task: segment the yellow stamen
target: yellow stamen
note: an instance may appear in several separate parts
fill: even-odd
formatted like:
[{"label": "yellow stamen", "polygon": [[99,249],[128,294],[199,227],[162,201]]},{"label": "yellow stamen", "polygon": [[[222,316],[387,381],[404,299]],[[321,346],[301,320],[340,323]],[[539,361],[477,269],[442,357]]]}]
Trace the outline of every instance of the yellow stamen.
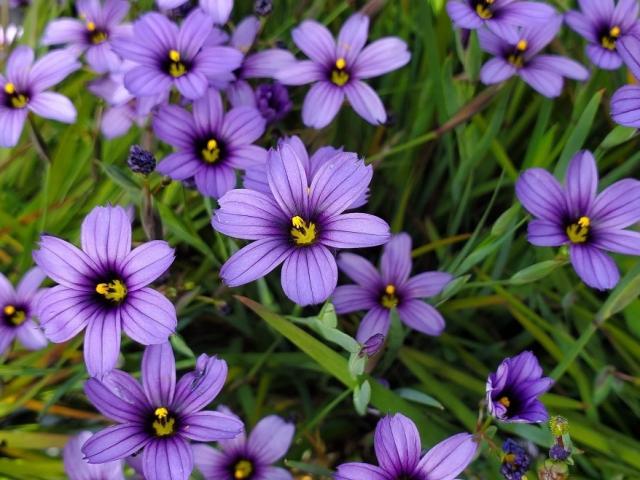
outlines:
[{"label": "yellow stamen", "polygon": [[342,56],[336,60],[335,65],[336,68],[332,70],[331,76],[331,80],[335,85],[340,86],[344,86],[348,82],[350,77],[346,70],[346,61]]},{"label": "yellow stamen", "polygon": [[499,398],[498,403],[502,404],[504,407],[509,408],[511,404],[511,403],[508,397],[504,396],[506,397]]},{"label": "yellow stamen", "polygon": [[96,25],[93,21],[89,21],[88,23],[87,21],[86,27],[88,31],[92,32],[96,30]]},{"label": "yellow stamen", "polygon": [[26,314],[24,310],[18,310],[15,306],[11,305],[6,305],[3,309],[3,314],[4,312],[5,319],[15,326],[21,325],[26,319]]},{"label": "yellow stamen", "polygon": [[163,407],[159,407],[154,411],[154,415],[155,419],[152,424],[152,428],[154,429],[156,435],[161,437],[171,435],[174,431],[175,419],[169,416],[169,412],[167,408]]},{"label": "yellow stamen", "polygon": [[521,51],[525,51],[527,49],[528,45],[528,44],[527,40],[523,39],[521,39],[517,44],[516,46],[517,50]]},{"label": "yellow stamen", "polygon": [[9,82],[5,84],[4,89],[5,93],[9,94],[10,95],[14,94],[16,91],[15,86],[13,83]]},{"label": "yellow stamen", "polygon": [[210,139],[207,143],[206,148],[202,149],[201,152],[203,160],[207,163],[214,163],[218,160],[220,155],[220,151],[218,143],[215,139]]},{"label": "yellow stamen", "polygon": [[396,295],[395,296],[396,291],[396,287],[392,284],[388,284],[385,288],[384,293],[380,299],[380,303],[384,308],[391,309],[398,305],[399,301]]},{"label": "yellow stamen", "polygon": [[343,58],[341,57],[337,59],[335,64],[338,70],[342,70],[345,69],[346,65],[346,60]]},{"label": "yellow stamen", "polygon": [[234,479],[239,480],[243,480],[249,478],[253,472],[253,466],[251,462],[247,460],[241,460],[234,466]]},{"label": "yellow stamen", "polygon": [[613,26],[609,31],[609,33],[602,36],[601,39],[601,45],[605,48],[612,51],[616,49],[616,40],[621,36],[621,30],[619,26]]},{"label": "yellow stamen", "polygon": [[170,50],[169,54],[169,58],[174,62],[179,62],[181,58],[181,57],[180,53],[176,50]]},{"label": "yellow stamen", "polygon": [[316,231],[316,225],[312,222],[306,222],[301,216],[294,216],[291,220],[292,227],[290,233],[293,238],[295,244],[299,246],[304,246],[309,245],[315,242],[317,236]]},{"label": "yellow stamen", "polygon": [[11,316],[12,315],[17,311],[13,305],[6,305],[3,310],[5,315]]},{"label": "yellow stamen", "polygon": [[396,287],[392,284],[388,284],[385,288],[385,293],[388,295],[394,295],[396,290]]},{"label": "yellow stamen", "polygon": [[128,291],[126,285],[120,280],[113,280],[112,282],[106,283],[101,283],[97,285],[95,290],[99,294],[103,296],[107,299],[118,303],[122,301],[127,295]]},{"label": "yellow stamen", "polygon": [[589,217],[584,216],[579,218],[577,222],[568,226],[566,229],[566,233],[572,243],[584,243],[587,241],[590,230],[591,223]]},{"label": "yellow stamen", "polygon": [[621,31],[620,27],[616,26],[615,26],[611,28],[610,32],[610,36],[614,38],[618,38],[620,36],[621,32]]}]

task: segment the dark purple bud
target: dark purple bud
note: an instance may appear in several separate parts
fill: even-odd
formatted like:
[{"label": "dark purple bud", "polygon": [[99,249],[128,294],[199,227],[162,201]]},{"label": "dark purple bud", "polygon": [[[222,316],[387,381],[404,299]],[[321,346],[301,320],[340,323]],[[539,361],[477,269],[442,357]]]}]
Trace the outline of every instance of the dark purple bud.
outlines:
[{"label": "dark purple bud", "polygon": [[156,167],[156,160],[153,154],[138,145],[133,145],[130,149],[127,161],[129,168],[135,173],[139,173],[144,175],[148,175],[154,171]]},{"label": "dark purple bud", "polygon": [[276,122],[284,118],[292,110],[292,103],[289,97],[288,90],[284,86],[279,83],[262,84],[257,87],[256,92],[256,100],[258,109],[264,118],[270,123]]},{"label": "dark purple bud", "polygon": [[383,346],[385,341],[385,336],[379,333],[372,336],[363,343],[360,353],[360,357],[365,355],[369,357],[373,356],[378,353]]},{"label": "dark purple bud", "polygon": [[563,447],[562,445],[556,444],[551,447],[549,452],[549,456],[552,460],[557,461],[564,461],[570,456],[571,452]]},{"label": "dark purple bud", "polygon": [[273,8],[273,4],[272,0],[255,0],[254,5],[254,11],[256,15],[263,16],[270,14]]}]

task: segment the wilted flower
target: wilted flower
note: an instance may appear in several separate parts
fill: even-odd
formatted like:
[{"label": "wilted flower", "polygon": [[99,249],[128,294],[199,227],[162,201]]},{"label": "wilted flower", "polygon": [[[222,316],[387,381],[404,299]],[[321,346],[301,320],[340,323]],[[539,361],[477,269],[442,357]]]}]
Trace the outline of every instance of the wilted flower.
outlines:
[{"label": "wilted flower", "polygon": [[131,375],[115,369],[102,380],[91,378],[85,383],[85,393],[94,406],[106,417],[118,423],[95,434],[81,448],[89,464],[100,464],[124,458],[141,450],[144,475],[147,480],[185,480],[190,477],[194,463],[193,452],[189,441],[202,442],[216,441],[235,438],[243,431],[243,423],[232,416],[212,411],[201,411],[216,397],[223,387],[227,376],[227,364],[222,360],[202,354],[197,360],[195,371],[186,374],[176,384],[175,359],[169,343],[146,347],[142,362],[142,386]]},{"label": "wilted flower", "polygon": [[81,448],[92,435],[90,431],[84,431],[71,437],[66,444],[63,450],[63,454],[64,468],[69,480],[124,480],[123,467],[123,460],[117,460],[101,464],[92,464],[88,463],[83,454]]},{"label": "wilted flower", "polygon": [[248,283],[266,275],[284,262],[281,279],[285,295],[300,305],[321,304],[331,295],[337,283],[337,268],[333,249],[360,248],[383,244],[389,239],[389,225],[378,217],[362,213],[342,213],[366,191],[373,173],[370,166],[346,153],[339,154],[320,168],[312,178],[308,178],[302,160],[293,147],[287,143],[281,143],[278,148],[269,152],[267,168],[270,194],[246,189],[232,190],[220,199],[219,206],[211,223],[216,230],[232,237],[254,241],[233,255],[222,267],[220,274],[226,284],[233,287]]},{"label": "wilted flower", "polygon": [[[358,155],[353,152],[344,152],[342,148],[336,148],[328,146],[322,147],[316,150],[310,157],[302,140],[297,135],[278,140],[278,146],[287,145],[293,149],[298,158],[301,162],[309,183],[308,187],[311,188],[311,182],[318,171],[326,164],[333,161],[339,161],[343,162],[347,160],[358,161]],[[255,190],[271,196],[271,191],[268,179],[268,167],[266,161],[252,166],[246,170],[243,183],[245,188]],[[366,188],[346,209],[353,209],[362,206],[367,202],[368,192]]]},{"label": "wilted flower", "polygon": [[253,144],[265,131],[265,121],[256,109],[251,107],[236,107],[225,114],[220,94],[215,89],[209,89],[205,96],[195,101],[191,113],[176,105],[164,105],[154,116],[153,125],[155,134],[162,140],[176,147],[179,150],[163,159],[158,166],[158,171],[176,180],[183,180],[194,177],[197,188],[203,195],[218,198],[235,187],[236,182],[236,169],[244,169],[256,164],[265,163],[267,153],[265,149]]},{"label": "wilted flower", "polygon": [[548,377],[543,377],[543,371],[535,355],[531,352],[525,351],[514,357],[507,358],[501,362],[496,372],[489,375],[486,386],[486,399],[489,413],[500,421],[514,423],[534,423],[545,422],[548,418],[548,412],[538,397],[550,389],[553,383],[552,379]]},{"label": "wilted flower", "polygon": [[194,10],[179,27],[161,14],[154,12],[147,13],[133,24],[133,38],[125,40],[115,39],[113,45],[115,51],[123,57],[139,64],[125,74],[124,82],[128,90],[137,97],[158,95],[168,92],[173,84],[184,97],[193,100],[202,97],[206,92],[209,80],[225,76],[240,66],[242,54],[234,48],[221,46],[203,47],[212,29],[213,24],[211,18],[199,10]]},{"label": "wilted flower", "polygon": [[[222,25],[227,22],[233,8],[234,0],[199,0],[199,5],[202,10],[208,14],[216,25]],[[158,7],[163,10],[173,9],[181,6],[189,0],[156,0]]]},{"label": "wilted flower", "polygon": [[521,26],[544,22],[555,14],[555,10],[545,3],[528,1],[512,0],[448,0],[446,8],[450,17],[457,27],[465,29],[478,29],[485,26],[497,32],[506,26]]},{"label": "wilted flower", "polygon": [[163,343],[174,332],[177,322],[175,308],[167,298],[148,286],[168,269],[174,259],[174,251],[165,241],[149,241],[131,251],[131,226],[129,217],[121,206],[94,207],[84,220],[81,229],[82,250],[59,238],[48,235],[41,236],[38,250],[33,252],[34,261],[58,285],[45,291],[38,302],[38,314],[46,336],[51,342],[60,343],[69,340],[86,327],[84,342],[84,357],[90,376],[101,376],[115,367],[119,353],[122,329],[132,339],[144,345]]},{"label": "wilted flower", "polygon": [[0,77],[2,88],[0,95],[0,147],[13,147],[18,143],[28,112],[31,111],[37,115],[67,123],[75,123],[76,115],[76,109],[67,97],[57,93],[45,91],[61,81],[81,66],[74,55],[66,50],[58,50],[47,54],[34,63],[34,53],[31,48],[24,46],[19,46],[12,53],[7,62],[5,75]]},{"label": "wilted flower", "polygon": [[63,17],[52,21],[47,25],[41,42],[45,45],[60,45],[65,44],[76,47],[81,51],[86,51],[86,59],[91,68],[99,73],[116,71],[120,67],[122,60],[112,49],[112,42],[117,39],[127,39],[131,33],[130,25],[120,25],[129,10],[129,2],[125,0],[106,0],[102,3],[98,0],[77,0],[76,7],[81,20]]},{"label": "wilted flower", "polygon": [[[94,80],[88,84],[88,90],[105,101],[108,105],[103,114],[100,124],[102,134],[107,138],[112,139],[126,134],[134,123],[140,126],[144,125],[150,113],[155,106],[167,102],[168,92],[153,96],[146,96],[137,98],[130,93],[124,85],[124,73],[113,73]],[[127,70],[135,66],[130,62],[123,62],[123,69]]]},{"label": "wilted flower", "polygon": [[624,229],[640,221],[640,181],[633,179],[626,179],[616,182],[597,195],[598,175],[595,159],[589,151],[581,151],[574,156],[568,167],[564,187],[546,170],[538,168],[526,170],[516,182],[516,194],[526,210],[536,218],[528,224],[528,241],[537,246],[559,246],[568,244],[571,262],[577,274],[589,286],[600,290],[611,289],[618,283],[620,275],[616,264],[604,251],[640,256],[640,233]]},{"label": "wilted flower", "polygon": [[270,14],[273,8],[273,0],[254,0],[254,11],[257,15],[264,16]]},{"label": "wilted flower", "polygon": [[503,477],[507,480],[521,480],[524,476],[529,468],[531,461],[525,449],[513,440],[508,438],[503,444],[502,448],[503,452],[503,457],[500,471]]},{"label": "wilted flower", "polygon": [[31,350],[36,350],[46,346],[47,341],[40,328],[35,321],[37,299],[42,292],[39,288],[46,276],[39,268],[33,268],[26,273],[15,289],[4,275],[0,273],[0,355],[5,353],[13,340],[17,338],[24,347]]},{"label": "wilted flower", "polygon": [[302,117],[305,125],[315,128],[323,128],[333,120],[344,101],[345,95],[356,112],[370,124],[383,124],[386,120],[386,112],[383,104],[376,92],[362,80],[379,76],[402,67],[410,61],[410,54],[404,41],[395,37],[387,37],[376,41],[365,47],[369,28],[369,17],[358,13],[351,16],[342,27],[336,43],[329,31],[324,25],[312,20],[307,20],[293,30],[292,36],[295,43],[311,60],[297,62],[288,65],[275,75],[284,85],[301,85],[314,83],[305,98],[302,110]]},{"label": "wilted flower", "polygon": [[429,479],[454,480],[472,461],[479,445],[471,434],[462,433],[452,436],[436,445],[421,457],[422,448],[419,433],[413,421],[401,414],[384,416],[376,426],[374,445],[379,466],[362,463],[347,463],[339,466],[334,478],[338,480],[360,480],[367,479],[376,480]]},{"label": "wilted flower", "polygon": [[424,302],[424,298],[438,295],[453,278],[451,274],[443,272],[425,272],[409,278],[412,269],[411,252],[411,237],[407,234],[403,233],[394,236],[384,247],[380,267],[381,273],[367,260],[359,256],[348,253],[341,254],[338,260],[339,269],[357,283],[354,285],[346,285],[337,287],[333,295],[333,300],[337,313],[343,314],[360,310],[368,310],[359,327],[356,337],[361,343],[376,333],[386,336],[389,330],[391,310],[395,308],[401,321],[410,327],[429,335],[440,335],[444,329],[445,322],[441,314],[432,306]]},{"label": "wilted flower", "polygon": [[483,65],[480,75],[481,81],[486,84],[493,84],[502,82],[516,75],[545,97],[555,97],[560,95],[563,87],[563,77],[579,80],[586,80],[589,75],[588,71],[577,62],[562,56],[539,53],[547,46],[556,35],[562,23],[562,18],[556,14],[545,23],[519,29],[512,27],[504,27],[498,34],[486,29],[477,31],[481,48],[495,56]]},{"label": "wilted flower", "polygon": [[153,154],[138,145],[133,145],[130,149],[127,161],[129,168],[135,173],[139,173],[144,175],[148,175],[154,171],[156,167],[156,160]]},{"label": "wilted flower", "polygon": [[598,2],[598,6],[595,6],[593,0],[579,0],[580,11],[570,11],[565,14],[565,20],[570,27],[585,38],[589,43],[586,48],[586,52],[591,61],[600,68],[612,70],[619,68],[622,64],[622,59],[617,50],[618,41],[623,44],[628,36],[640,33],[640,24],[638,20],[638,0],[619,0],[616,6],[611,0]]},{"label": "wilted flower", "polygon": [[[196,466],[206,479],[229,480],[289,480],[293,478],[289,472],[284,469],[271,465],[282,459],[287,452],[292,441],[295,429],[294,425],[275,415],[262,418],[256,425],[248,437],[243,433],[234,439],[219,441],[220,450],[204,445],[194,445],[194,453]],[[222,407],[218,411],[238,419],[229,409]]]}]

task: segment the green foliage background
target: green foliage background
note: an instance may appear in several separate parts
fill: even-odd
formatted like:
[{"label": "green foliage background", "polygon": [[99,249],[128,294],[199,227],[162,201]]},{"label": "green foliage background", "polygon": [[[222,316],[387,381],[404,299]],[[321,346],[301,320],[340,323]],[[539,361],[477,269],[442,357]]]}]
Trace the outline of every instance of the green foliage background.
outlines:
[{"label": "green foliage background", "polygon": [[[261,47],[283,40],[292,49],[289,30],[304,18],[318,18],[335,32],[352,11],[363,7],[374,16],[370,38],[396,34],[408,41],[413,57],[409,66],[373,82],[392,113],[392,124],[373,128],[345,107],[335,122],[321,132],[301,128],[299,107],[306,88],[292,90],[297,108],[284,123],[268,131],[262,143],[270,147],[283,132],[301,135],[309,146],[341,145],[366,157],[376,167],[368,210],[388,220],[394,231],[408,231],[414,239],[414,271],[443,268],[461,279],[437,301],[447,320],[446,334],[434,339],[394,326],[385,352],[370,374],[388,380],[390,389],[372,380],[371,406],[383,412],[405,411],[419,425],[425,448],[452,433],[475,430],[486,377],[504,357],[531,348],[557,383],[544,400],[550,412],[569,418],[572,439],[580,450],[571,479],[640,479],[640,301],[640,266],[635,258],[617,258],[625,278],[613,292],[600,294],[585,287],[566,264],[566,252],[529,246],[525,238],[526,215],[514,198],[513,182],[525,167],[546,167],[562,177],[568,161],[579,148],[594,150],[604,186],[626,176],[637,177],[640,160],[636,131],[614,126],[608,114],[608,102],[615,89],[627,82],[626,72],[595,71],[586,83],[569,82],[559,100],[544,99],[518,80],[487,89],[477,81],[482,57],[474,35],[465,50],[444,11],[444,0],[379,0],[365,1],[278,0],[259,40]],[[173,341],[181,368],[191,367],[198,353],[218,354],[230,364],[229,383],[219,400],[238,411],[251,427],[263,414],[278,413],[296,420],[297,435],[287,461],[297,474],[319,478],[347,459],[373,460],[372,435],[377,416],[357,416],[350,396],[358,381],[350,375],[345,351],[302,322],[284,318],[316,315],[318,309],[296,309],[282,294],[277,274],[232,292],[219,282],[218,268],[240,244],[214,232],[208,223],[216,203],[154,173],[148,181],[127,171],[125,160],[131,143],[149,144],[160,159],[169,151],[145,130],[134,129],[125,137],[107,142],[97,133],[102,104],[85,90],[92,73],[84,70],[67,79],[59,90],[71,98],[80,114],[72,127],[35,117],[33,125],[43,138],[49,160],[44,162],[26,128],[18,147],[0,151],[0,269],[14,281],[32,265],[31,253],[41,231],[78,241],[80,221],[96,205],[111,203],[136,206],[135,241],[159,234],[177,248],[177,261],[158,287],[176,303],[179,313],[179,335]],[[64,479],[59,452],[69,434],[105,425],[81,392],[85,378],[80,339],[33,353],[15,349],[0,367],[0,478]],[[48,20],[71,13],[69,3],[37,0],[25,11],[23,42],[35,47]],[[547,426],[497,425],[496,445],[509,436],[527,438],[544,456],[552,440]],[[499,479],[499,457],[485,445],[480,457],[463,476],[472,479]],[[566,28],[550,48],[586,62],[582,40]],[[123,346],[123,369],[138,372],[141,348],[125,339]],[[340,317],[339,329],[353,336],[360,316]],[[234,22],[252,10],[250,0],[236,0]],[[133,2],[132,16],[151,8],[151,0]],[[572,7],[567,1],[555,3],[560,10]],[[362,252],[375,260],[379,249]],[[1,10],[6,25],[8,11],[5,1]],[[237,293],[254,300],[238,301]]]}]

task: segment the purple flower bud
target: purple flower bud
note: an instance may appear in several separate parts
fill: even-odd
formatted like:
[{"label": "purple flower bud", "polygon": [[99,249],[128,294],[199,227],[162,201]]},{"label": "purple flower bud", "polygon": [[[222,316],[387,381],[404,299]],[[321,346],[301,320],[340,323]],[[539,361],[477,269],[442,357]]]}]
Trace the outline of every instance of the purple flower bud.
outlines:
[{"label": "purple flower bud", "polygon": [[385,341],[385,336],[379,333],[372,336],[363,343],[360,353],[360,357],[365,355],[369,357],[373,356],[378,353],[383,346]]},{"label": "purple flower bud", "polygon": [[148,175],[154,171],[156,166],[156,160],[153,154],[138,145],[133,145],[130,149],[127,163],[130,169],[135,173],[139,173],[144,175]]},{"label": "purple flower bud", "polygon": [[549,452],[549,456],[552,460],[557,461],[564,461],[570,456],[571,452],[563,447],[562,445],[556,444],[551,447]]},{"label": "purple flower bud", "polygon": [[263,117],[270,123],[278,121],[284,118],[292,110],[292,103],[289,97],[288,89],[278,82],[273,84],[262,84],[257,87],[256,92],[256,101],[257,107]]},{"label": "purple flower bud", "polygon": [[272,0],[255,0],[254,5],[254,11],[256,15],[262,16],[266,16],[271,13],[273,8],[273,4]]},{"label": "purple flower bud", "polygon": [[526,473],[530,465],[530,459],[526,452],[526,450],[512,439],[507,439],[503,444],[502,448],[504,453],[502,464],[500,472],[506,480],[521,480]]}]

